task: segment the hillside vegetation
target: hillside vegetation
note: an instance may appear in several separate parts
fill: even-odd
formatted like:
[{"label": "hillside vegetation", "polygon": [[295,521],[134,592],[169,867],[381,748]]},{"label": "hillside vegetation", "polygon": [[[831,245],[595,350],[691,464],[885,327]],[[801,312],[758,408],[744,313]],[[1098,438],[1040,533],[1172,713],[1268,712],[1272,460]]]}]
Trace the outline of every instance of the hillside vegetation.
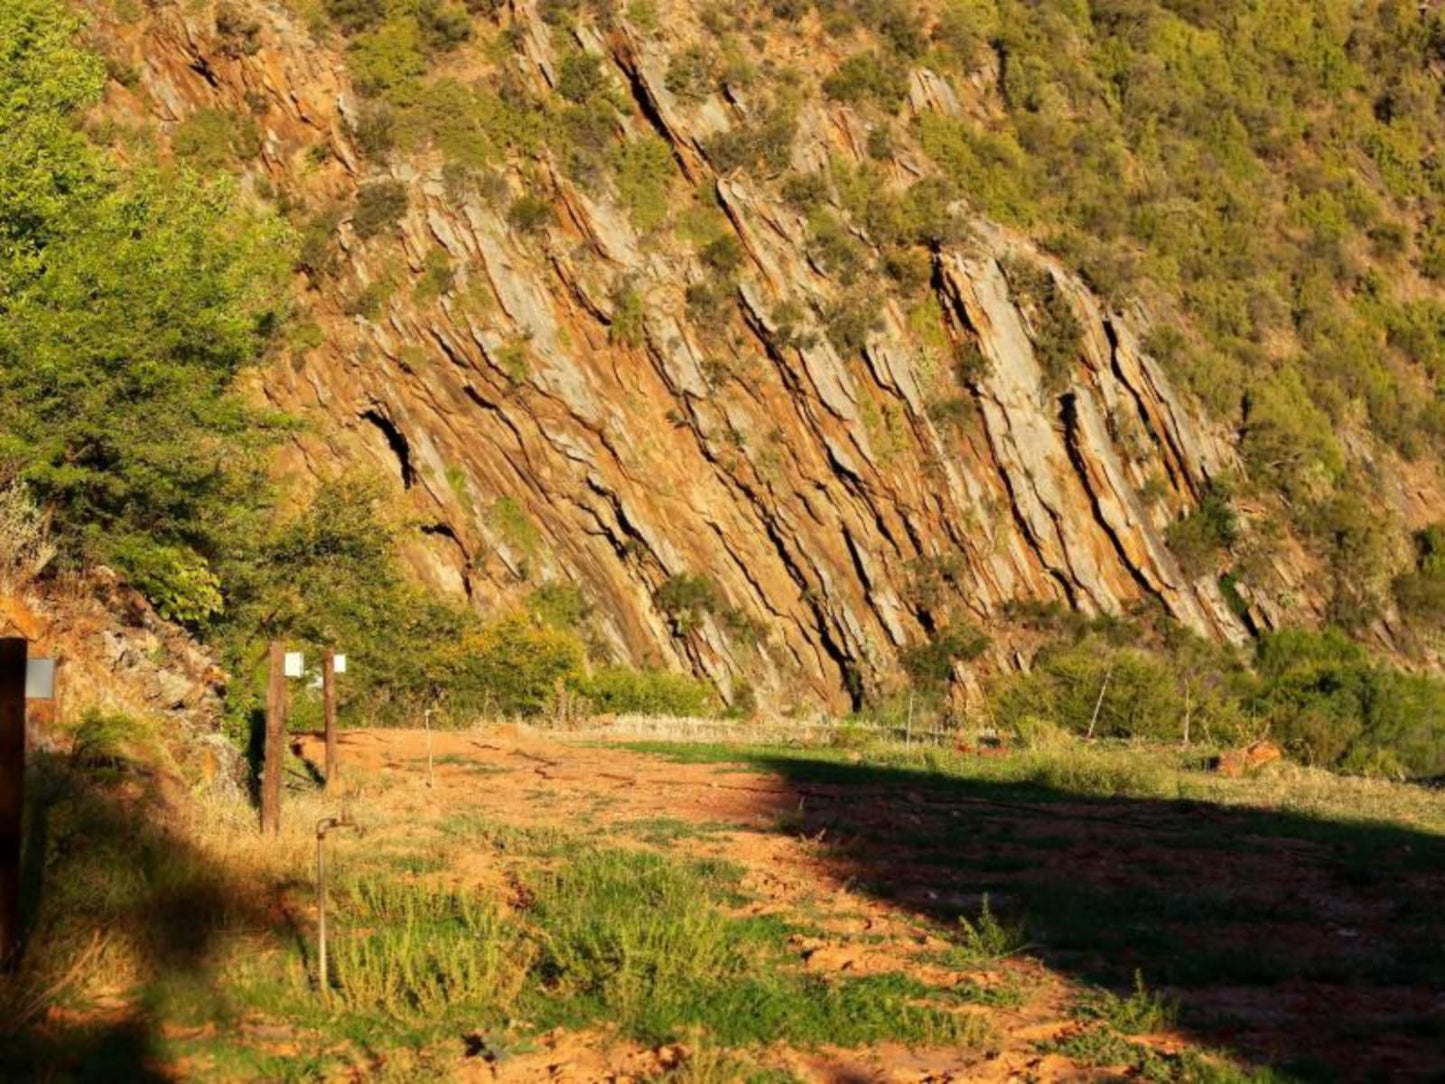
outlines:
[{"label": "hillside vegetation", "polygon": [[[1142,312],[1148,350],[1238,449],[1239,468],[1214,471],[1201,491],[1156,472],[1139,491],[1185,577],[1219,591],[1253,638],[1238,650],[1207,643],[1146,599],[1119,616],[1073,616],[1070,604],[1022,596],[981,614],[962,550],[903,561],[908,647],[843,644],[826,577],[792,569],[790,584],[854,707],[888,719],[912,703],[949,721],[1231,742],[1271,735],[1308,763],[1415,778],[1444,772],[1445,694],[1429,671],[1445,609],[1445,542],[1427,514],[1438,488],[1445,225],[1439,219],[1440,82],[1445,42],[1440,15],[1413,3],[955,2],[704,5],[674,28],[658,5],[543,1],[535,12],[468,0],[325,0],[295,4],[291,31],[338,55],[358,93],[336,142],[317,142],[279,167],[264,101],[244,112],[209,106],[161,127],[115,119],[115,87],[145,100],[145,75],[107,51],[107,37],[152,17],[140,5],[3,0],[0,177],[0,481],[14,535],[47,533],[59,554],[42,575],[109,563],[221,653],[234,677],[227,709],[239,735],[257,706],[263,642],[280,635],[313,650],[340,642],[359,663],[344,693],[354,718],[394,723],[440,700],[450,713],[752,712],[755,680],[787,689],[790,661],[778,640],[792,625],[721,584],[713,570],[653,570],[642,535],[612,542],[620,565],[641,570],[660,655],[636,649],[584,565],[562,568],[531,504],[452,464],[435,483],[473,526],[426,522],[369,466],[345,461],[321,480],[297,476],[285,454],[344,422],[261,407],[255,384],[288,366],[298,372],[331,335],[434,307],[455,320],[495,320],[495,289],[439,240],[420,253],[406,230],[423,191],[399,167],[425,162],[449,202],[495,212],[519,248],[548,246],[574,210],[563,187],[623,210],[645,252],[688,260],[685,311],[711,352],[702,368],[718,405],[753,378],[745,333],[766,321],[766,352],[830,349],[850,367],[868,358],[891,307],[906,314],[930,423],[956,457],[976,456],[989,362],[938,286],[945,255],[975,250],[994,222],[1034,240],[1116,309]],[[804,259],[836,292],[810,310],[785,301],[763,318],[746,305],[753,243],[718,183],[745,176],[802,222]],[[1068,417],[1086,327],[1062,280],[1033,258],[1001,262],[1034,344],[1045,414]],[[420,534],[468,543],[477,530],[507,567],[505,593],[466,605],[416,584],[404,559]],[[637,259],[601,296],[607,351],[657,351],[657,313]],[[789,451],[778,427],[763,445],[728,418],[718,466],[764,505]],[[201,12],[216,63],[265,59],[272,27],[245,3],[223,2]],[[882,469],[913,476],[914,422],[891,400],[864,397],[858,426]],[[624,69],[631,48],[661,65],[668,109],[699,117],[733,112],[687,143]],[[510,395],[522,399],[545,361],[528,332],[488,344]],[[824,109],[854,125],[859,154],[797,155],[801,123]],[[405,343],[398,364],[435,382],[433,346]],[[310,188],[341,159],[348,185],[323,200]],[[1278,570],[1322,604],[1290,606]],[[919,86],[956,101],[948,110],[917,107]],[[1010,648],[1038,658],[1028,677],[1011,673]],[[378,413],[392,448],[417,444]],[[416,464],[402,458],[399,487],[412,488]]]}]

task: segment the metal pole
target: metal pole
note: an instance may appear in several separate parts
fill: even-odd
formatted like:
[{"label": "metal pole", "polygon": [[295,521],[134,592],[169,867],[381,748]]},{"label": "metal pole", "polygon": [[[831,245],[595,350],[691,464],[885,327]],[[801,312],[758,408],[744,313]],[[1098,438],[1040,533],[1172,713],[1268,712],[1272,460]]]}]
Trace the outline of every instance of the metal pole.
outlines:
[{"label": "metal pole", "polygon": [[327,942],[327,886],[324,843],[330,829],[354,826],[349,814],[344,812],[340,817],[329,817],[319,820],[316,827],[317,851],[318,933],[318,979],[320,996],[325,1001],[329,995],[329,984]]},{"label": "metal pole", "polygon": [[1092,740],[1107,687],[1112,676],[1113,662],[1111,662],[1103,680],[1093,712],[1086,735],[1086,739]]},{"label": "metal pole", "polygon": [[328,791],[333,789],[337,779],[336,695],[335,682],[335,651],[328,648],[323,655],[323,696],[325,727],[325,784]]},{"label": "metal pole", "polygon": [[329,987],[327,949],[327,890],[324,843],[326,830],[333,821],[328,817],[317,824],[317,880],[318,902],[318,960],[319,990],[323,1001],[328,997]]},{"label": "metal pole", "polygon": [[26,741],[25,728],[25,688],[28,648],[27,641],[20,638],[2,638],[0,642],[0,965],[10,966],[18,946],[20,871],[24,798]]},{"label": "metal pole", "polygon": [[269,668],[265,726],[264,756],[261,795],[261,827],[264,834],[279,834],[281,790],[283,768],[286,695],[284,669],[284,647],[280,641],[272,641],[269,650]]},{"label": "metal pole", "polygon": [[424,711],[424,719],[426,728],[427,740],[428,768],[428,787],[434,790],[434,778],[432,736],[430,721],[433,711],[432,707]]}]

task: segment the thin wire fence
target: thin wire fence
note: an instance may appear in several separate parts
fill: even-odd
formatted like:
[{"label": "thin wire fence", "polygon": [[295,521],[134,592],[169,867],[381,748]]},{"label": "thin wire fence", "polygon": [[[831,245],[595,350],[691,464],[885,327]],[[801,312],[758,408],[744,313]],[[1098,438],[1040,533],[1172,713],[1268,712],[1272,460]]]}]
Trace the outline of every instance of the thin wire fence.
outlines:
[{"label": "thin wire fence", "polygon": [[[848,745],[884,742],[938,746],[950,746],[958,740],[959,731],[930,727],[821,719],[775,719],[759,721],[640,715],[623,715],[603,722],[589,722],[561,731],[567,738],[579,740],[661,740],[677,742],[718,742],[779,745]],[[560,733],[549,728],[540,728],[552,734]]]}]

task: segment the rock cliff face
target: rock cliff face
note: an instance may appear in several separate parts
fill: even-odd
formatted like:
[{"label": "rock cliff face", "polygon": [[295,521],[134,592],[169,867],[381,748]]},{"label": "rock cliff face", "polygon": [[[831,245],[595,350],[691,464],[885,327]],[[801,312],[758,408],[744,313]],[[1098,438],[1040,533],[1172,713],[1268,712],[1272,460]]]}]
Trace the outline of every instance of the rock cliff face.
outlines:
[{"label": "rock cliff face", "polygon": [[[315,41],[296,15],[275,4],[237,4],[257,23],[252,50],[224,49],[212,10],[162,5],[134,25],[97,24],[108,50],[138,73],[130,89],[113,83],[107,108],[113,116],[156,123],[164,134],[202,109],[253,115],[262,139],[242,185],[316,207],[350,205],[358,185],[389,178],[405,184],[409,205],[396,230],[364,240],[344,217],[337,228],[341,265],[321,290],[297,283],[324,335],[256,379],[257,394],[314,424],[286,454],[288,468],[321,476],[360,463],[392,474],[418,527],[408,558],[430,585],[490,609],[546,581],[575,581],[592,600],[598,634],[618,657],[685,667],[707,676],[730,698],[743,680],[779,705],[823,701],[837,708],[898,678],[900,653],[952,621],[972,620],[995,635],[981,666],[1019,665],[1004,615],[1013,601],[1057,601],[1088,614],[1113,614],[1147,602],[1205,636],[1238,642],[1246,633],[1211,577],[1191,580],[1164,542],[1164,530],[1235,464],[1232,446],[1185,403],[1141,346],[1147,316],[1111,311],[1025,240],[973,218],[967,241],[934,247],[920,304],[887,298],[858,350],[836,348],[824,323],[849,293],[810,253],[804,217],[746,172],[717,173],[706,138],[747,121],[751,105],[741,97],[682,101],[667,90],[664,47],[618,20],[609,31],[549,27],[519,0],[512,11],[525,70],[539,89],[555,83],[559,42],[597,55],[635,103],[628,124],[665,138],[677,165],[670,202],[716,202],[744,260],[716,321],[691,316],[685,289],[707,279],[695,245],[637,228],[612,194],[582,192],[544,151],[503,171],[506,193],[458,193],[443,180],[441,155],[424,149],[369,163],[354,144],[364,105],[349,81],[341,44]],[[864,159],[865,126],[846,105],[804,102],[791,152],[796,168]],[[676,575],[707,575],[724,599],[685,636],[655,601],[660,586]],[[1046,370],[1039,349],[1048,316],[1019,278],[1050,282],[1080,331],[1064,371]],[[914,72],[908,106],[916,112],[969,109],[945,80]],[[524,191],[550,203],[554,219],[536,234],[510,228],[504,208]],[[414,288],[436,248],[446,253],[456,281],[437,296]],[[899,186],[924,172],[917,154],[901,146],[884,167]],[[343,299],[382,281],[387,295],[369,315]],[[640,325],[623,328],[622,297],[640,301]],[[959,379],[953,357],[975,359]]]}]

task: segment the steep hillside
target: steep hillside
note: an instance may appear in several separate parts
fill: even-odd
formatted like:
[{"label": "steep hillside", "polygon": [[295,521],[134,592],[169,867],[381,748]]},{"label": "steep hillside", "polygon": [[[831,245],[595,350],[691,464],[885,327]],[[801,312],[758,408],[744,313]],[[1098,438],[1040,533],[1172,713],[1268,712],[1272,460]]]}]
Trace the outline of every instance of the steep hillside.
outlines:
[{"label": "steep hillside", "polygon": [[[256,395],[307,423],[282,458],[294,476],[323,479],[361,462],[393,475],[412,523],[408,560],[434,588],[488,610],[555,581],[583,587],[596,637],[615,658],[690,667],[736,701],[751,687],[777,705],[862,703],[933,659],[972,686],[974,669],[1012,668],[1037,644],[1028,617],[1055,602],[1084,615],[1163,614],[1206,638],[1235,643],[1272,626],[1342,621],[1386,651],[1428,657],[1428,644],[1403,624],[1389,584],[1411,565],[1408,531],[1438,518],[1441,490],[1425,421],[1405,462],[1370,409],[1385,378],[1356,394],[1317,378],[1286,360],[1318,349],[1256,321],[1251,349],[1212,353],[1218,316],[1186,269],[1171,284],[1147,243],[1127,252],[1142,273],[1106,275],[1113,228],[1094,222],[1115,198],[1151,207],[1137,189],[1154,153],[1116,96],[1026,53],[1054,17],[1077,76],[1132,33],[1229,35],[1174,5],[1021,7],[1014,27],[993,4],[704,7],[636,0],[622,10],[603,5],[355,0],[296,3],[95,3],[90,30],[113,75],[94,130],[121,151],[151,142],[203,172],[238,171],[247,198],[278,206],[298,228],[297,311],[273,365],[252,377]],[[1390,401],[1419,399],[1438,330],[1422,326],[1413,355],[1389,338]],[[1346,216],[1334,240],[1351,250],[1373,166],[1359,164],[1365,180],[1343,194],[1321,179],[1309,214]],[[1067,193],[1037,172],[1109,150],[1120,188],[1090,195],[1088,171]],[[1075,149],[1020,148],[1052,112]],[[1356,65],[1355,30],[1321,17],[1312,25]],[[1364,22],[1426,21],[1414,8],[1384,5]],[[1114,129],[1087,128],[1094,93],[1114,110]],[[1377,255],[1349,253],[1355,276],[1379,275]],[[1372,212],[1374,229],[1407,215],[1398,202]],[[1406,283],[1426,306],[1432,287],[1411,269]],[[1259,267],[1239,265],[1232,287],[1249,290]],[[1319,406],[1326,384],[1340,407],[1334,426]],[[1188,207],[1158,191],[1155,217]],[[1180,239],[1176,265],[1198,255]],[[1285,287],[1258,306],[1290,303]],[[1295,272],[1278,254],[1275,279]]]}]

